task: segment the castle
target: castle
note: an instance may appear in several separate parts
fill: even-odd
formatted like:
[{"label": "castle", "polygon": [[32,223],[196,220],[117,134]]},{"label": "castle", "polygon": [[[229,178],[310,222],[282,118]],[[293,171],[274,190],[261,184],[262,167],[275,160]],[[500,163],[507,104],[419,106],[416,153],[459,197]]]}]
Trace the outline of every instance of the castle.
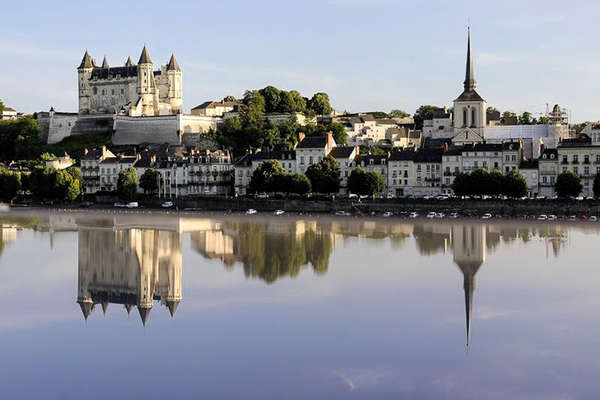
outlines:
[{"label": "castle", "polygon": [[181,114],[182,110],[182,71],[173,54],[167,65],[155,70],[145,45],[136,66],[129,57],[123,66],[117,67],[110,67],[105,56],[100,68],[96,65],[94,60],[86,50],[78,69],[79,115],[119,114],[133,117]]}]

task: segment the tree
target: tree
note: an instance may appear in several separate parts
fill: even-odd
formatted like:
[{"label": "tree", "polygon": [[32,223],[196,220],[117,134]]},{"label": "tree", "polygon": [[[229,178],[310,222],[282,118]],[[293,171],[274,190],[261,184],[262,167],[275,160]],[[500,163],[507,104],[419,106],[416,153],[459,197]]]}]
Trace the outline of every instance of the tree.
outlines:
[{"label": "tree", "polygon": [[225,97],[224,97],[222,101],[225,102],[236,102],[237,100],[234,96],[230,95]]},{"label": "tree", "polygon": [[253,172],[249,186],[250,193],[267,192],[275,191],[272,189],[279,189],[274,187],[274,179],[276,175],[282,175],[284,172],[279,162],[275,160],[269,160],[260,164],[260,166]]},{"label": "tree", "polygon": [[583,186],[579,177],[569,170],[558,175],[555,185],[555,190],[558,196],[563,197],[577,197],[582,192]]},{"label": "tree", "polygon": [[158,190],[158,181],[160,176],[159,172],[151,168],[147,168],[139,179],[139,185],[144,191],[144,193],[148,193],[152,194]]},{"label": "tree", "polygon": [[423,125],[423,121],[428,119],[432,119],[435,112],[439,107],[431,105],[421,105],[415,112],[413,116],[415,124],[415,129],[422,129]]},{"label": "tree", "polygon": [[409,117],[409,114],[406,112],[402,110],[398,109],[394,109],[390,111],[389,115],[393,118],[400,118]]},{"label": "tree", "polygon": [[73,178],[71,174],[65,170],[54,170],[54,176],[53,199],[68,201],[72,201],[76,199],[80,194],[79,187],[79,181]]},{"label": "tree", "polygon": [[374,117],[372,118],[380,119],[387,118],[391,117],[386,113],[381,111],[374,111],[370,112],[366,112],[366,113]]},{"label": "tree", "polygon": [[80,193],[82,193],[84,189],[84,181],[82,173],[80,169],[76,167],[73,166],[66,169],[66,171],[70,174],[73,179],[78,181],[79,183],[79,189]]},{"label": "tree", "polygon": [[247,124],[263,120],[265,109],[265,100],[259,91],[253,90],[255,91],[246,91],[243,100],[244,106],[241,113],[242,121]]},{"label": "tree", "polygon": [[516,198],[524,197],[527,193],[527,184],[525,179],[521,173],[517,170],[512,170],[505,175],[502,186],[502,194],[503,194],[509,197]]},{"label": "tree", "polygon": [[518,120],[518,124],[521,125],[531,125],[532,123],[532,116],[530,112],[524,112],[519,116]]},{"label": "tree", "polygon": [[506,111],[502,113],[502,115],[500,121],[502,125],[508,125],[516,118],[516,114],[512,112],[508,111]]},{"label": "tree", "polygon": [[20,174],[15,172],[10,171],[5,168],[0,168],[0,196],[3,200],[10,201],[16,196],[17,192],[21,189],[21,185]]},{"label": "tree", "polygon": [[120,172],[117,181],[117,192],[120,198],[124,200],[130,201],[135,199],[137,191],[138,184],[138,180],[136,170],[131,166],[126,169]]},{"label": "tree", "polygon": [[4,104],[0,98],[0,113],[2,113],[3,112],[5,107]]},{"label": "tree", "polygon": [[317,115],[329,115],[333,110],[331,106],[329,97],[327,93],[320,92],[313,95],[309,102],[309,108],[313,110]]},{"label": "tree", "polygon": [[29,181],[30,189],[35,197],[39,199],[53,199],[55,194],[54,190],[56,175],[56,169],[51,167],[41,166],[37,167],[31,172]]},{"label": "tree", "polygon": [[334,122],[332,122],[327,126],[327,130],[331,132],[335,141],[337,145],[343,146],[347,144],[347,135],[348,137],[346,130],[344,126],[338,123]]},{"label": "tree", "polygon": [[594,197],[599,198],[600,196],[600,174],[597,174],[594,178],[593,185],[593,189]]},{"label": "tree", "polygon": [[383,192],[386,186],[383,178],[380,173],[372,172],[365,172],[361,167],[357,167],[352,171],[348,180],[348,187],[350,192],[361,195],[372,195]]},{"label": "tree", "polygon": [[266,113],[280,112],[279,106],[281,101],[281,91],[273,86],[268,86],[258,91],[264,99],[264,109]]},{"label": "tree", "polygon": [[306,177],[310,180],[313,192],[320,193],[336,193],[339,191],[340,181],[340,172],[339,165],[335,159],[329,156],[322,159],[319,163],[309,166],[306,172]]},{"label": "tree", "polygon": [[301,174],[289,174],[289,192],[294,193],[299,195],[303,195],[311,192],[312,189],[311,182],[305,175]]},{"label": "tree", "polygon": [[307,105],[306,101],[297,90],[292,90],[288,92],[282,91],[280,95],[279,111],[284,113],[305,112]]}]

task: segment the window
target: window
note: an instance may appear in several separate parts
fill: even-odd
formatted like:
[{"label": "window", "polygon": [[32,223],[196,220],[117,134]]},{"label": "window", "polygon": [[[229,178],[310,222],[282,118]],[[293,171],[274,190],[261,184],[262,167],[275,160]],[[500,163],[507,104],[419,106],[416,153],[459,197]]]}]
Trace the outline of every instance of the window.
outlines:
[{"label": "window", "polygon": [[577,166],[575,167],[573,167],[573,172],[577,175],[579,174],[579,170]]},{"label": "window", "polygon": [[476,109],[472,109],[471,112],[471,125],[472,127],[476,127]]},{"label": "window", "polygon": [[105,89],[102,89],[102,95],[105,95]]},{"label": "window", "polygon": [[562,158],[562,162],[564,163],[568,163],[568,160],[566,155],[563,155]]},{"label": "window", "polygon": [[300,159],[300,164],[303,165],[304,165],[304,156],[301,156]]},{"label": "window", "polygon": [[512,155],[511,157],[511,161],[514,162],[516,162],[516,155]]},{"label": "window", "polygon": [[97,87],[94,87],[93,90],[93,94],[96,95],[97,93]]},{"label": "window", "polygon": [[466,127],[467,125],[467,110],[465,107],[463,110],[463,127]]},{"label": "window", "polygon": [[573,155],[573,163],[577,163],[579,162],[578,159],[578,155]]},{"label": "window", "polygon": [[124,89],[121,89],[120,91],[122,96],[124,93]]},{"label": "window", "polygon": [[114,97],[115,93],[115,90],[113,89],[112,88],[111,93]]},{"label": "window", "polygon": [[587,167],[584,167],[584,176],[589,176],[589,167],[585,166]]}]

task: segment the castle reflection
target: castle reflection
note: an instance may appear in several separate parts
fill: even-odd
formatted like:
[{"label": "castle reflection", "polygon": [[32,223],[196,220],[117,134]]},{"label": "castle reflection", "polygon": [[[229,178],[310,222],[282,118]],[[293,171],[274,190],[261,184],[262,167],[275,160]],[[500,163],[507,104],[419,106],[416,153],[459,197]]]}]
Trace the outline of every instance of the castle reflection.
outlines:
[{"label": "castle reflection", "polygon": [[33,227],[36,231],[49,232],[51,246],[55,234],[74,231],[78,232],[78,272],[77,301],[86,320],[100,307],[105,314],[111,303],[121,305],[128,314],[136,307],[144,326],[153,308],[158,305],[174,316],[182,298],[183,261],[182,250],[182,237],[189,234],[192,250],[209,260],[219,260],[227,269],[234,272],[239,265],[248,279],[259,279],[271,285],[281,278],[294,278],[306,269],[316,274],[325,274],[336,245],[350,239],[388,240],[394,250],[399,249],[412,238],[420,255],[427,256],[452,252],[453,263],[458,266],[463,276],[466,330],[466,344],[469,345],[477,273],[500,242],[509,243],[518,240],[526,244],[533,240],[546,242],[547,255],[558,256],[562,247],[567,243],[567,231],[559,224],[536,224],[515,228],[509,224],[474,221],[418,221],[414,223],[350,219],[332,219],[326,218],[299,220],[280,218],[181,218],[160,214],[147,218],[134,214],[121,214],[87,217],[74,214],[48,214],[34,220],[20,221],[11,219],[11,225],[3,224],[0,233],[0,252],[5,244],[18,239],[17,230],[21,227]]}]

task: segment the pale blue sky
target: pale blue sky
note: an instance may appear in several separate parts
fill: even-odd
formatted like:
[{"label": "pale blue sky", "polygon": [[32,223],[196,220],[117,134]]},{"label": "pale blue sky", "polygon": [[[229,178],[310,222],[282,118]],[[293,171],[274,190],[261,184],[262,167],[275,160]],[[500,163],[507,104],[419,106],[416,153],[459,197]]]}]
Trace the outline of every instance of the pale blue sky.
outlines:
[{"label": "pale blue sky", "polygon": [[270,84],[285,89],[297,89],[306,96],[321,90],[328,92],[335,109],[354,111],[404,109],[411,113],[421,104],[449,105],[460,93],[464,76],[467,19],[471,20],[478,92],[492,105],[502,110],[544,112],[547,103],[559,103],[570,110],[573,121],[600,119],[596,98],[600,90],[600,57],[597,27],[600,14],[600,4],[596,1],[452,1],[332,0],[310,1],[228,1],[70,2],[14,1],[3,3],[0,30],[0,96],[6,104],[27,112],[46,110],[52,105],[59,110],[77,111],[76,68],[87,47],[99,64],[106,53],[111,66],[121,65],[129,54],[135,63],[145,42],[155,64],[165,64],[173,50],[184,72],[184,105],[186,110],[206,100],[220,99],[229,94],[240,96],[246,88],[260,88]]}]

